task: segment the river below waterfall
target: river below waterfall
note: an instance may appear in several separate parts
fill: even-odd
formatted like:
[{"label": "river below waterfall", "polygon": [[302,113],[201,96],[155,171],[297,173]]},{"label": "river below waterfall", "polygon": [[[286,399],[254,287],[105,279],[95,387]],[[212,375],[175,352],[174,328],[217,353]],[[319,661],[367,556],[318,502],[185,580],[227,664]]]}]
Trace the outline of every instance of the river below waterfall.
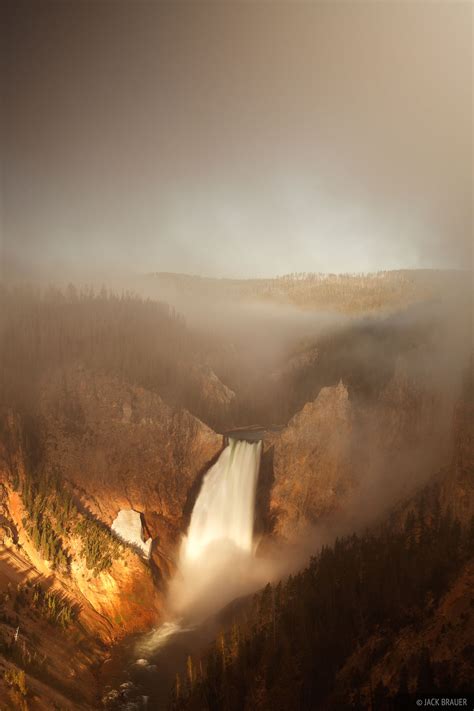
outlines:
[{"label": "river below waterfall", "polygon": [[175,685],[176,675],[180,675],[181,682],[185,684],[187,656],[198,656],[204,653],[215,638],[221,628],[229,625],[246,598],[241,598],[198,625],[193,626],[174,622],[166,622],[156,629],[144,634],[131,636],[115,647],[109,660],[102,666],[100,680],[104,698],[112,691],[110,708],[155,711],[166,711]]},{"label": "river below waterfall", "polygon": [[177,673],[184,680],[187,658],[204,650],[207,644],[210,643],[217,628],[216,623],[210,622],[194,628],[181,628],[175,623],[169,622],[145,635],[130,637],[113,649],[111,659],[103,665],[101,673],[101,683],[104,698],[110,698],[110,708],[121,708],[133,702],[136,709],[146,709],[150,711],[167,710]]},{"label": "river below waterfall", "polygon": [[263,560],[255,561],[253,535],[255,511],[255,499],[262,447],[263,431],[260,427],[226,433],[228,443],[217,461],[206,474],[192,512],[189,528],[182,541],[177,572],[169,586],[168,601],[171,616],[169,621],[148,633],[130,637],[115,648],[110,659],[104,663],[101,673],[101,683],[105,708],[126,709],[130,711],[165,711],[178,673],[184,683],[188,656],[196,657],[203,653],[221,628],[230,622],[241,599],[268,582],[268,570]]}]

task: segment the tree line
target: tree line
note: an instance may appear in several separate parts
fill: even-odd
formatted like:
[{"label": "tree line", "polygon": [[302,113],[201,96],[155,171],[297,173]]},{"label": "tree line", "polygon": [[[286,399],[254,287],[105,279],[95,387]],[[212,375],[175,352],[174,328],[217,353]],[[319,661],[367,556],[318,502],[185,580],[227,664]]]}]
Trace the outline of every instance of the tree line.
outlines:
[{"label": "tree line", "polygon": [[469,287],[467,272],[443,270],[397,270],[371,273],[337,274],[293,273],[266,280],[251,280],[241,283],[242,292],[261,299],[291,303],[301,307],[316,308],[350,314],[356,314],[374,312],[385,309],[396,309],[439,296],[448,291],[457,293]]},{"label": "tree line", "polygon": [[21,413],[34,413],[40,393],[41,377],[50,372],[79,364],[95,372],[119,377],[130,383],[155,391],[172,406],[187,407],[200,417],[210,422],[216,415],[212,404],[203,397],[191,367],[199,360],[205,345],[198,335],[187,328],[183,317],[166,304],[127,293],[117,294],[107,290],[79,289],[72,285],[65,289],[51,288],[42,290],[31,287],[0,287],[0,401],[4,408],[12,408]]},{"label": "tree line", "polygon": [[87,568],[97,575],[110,569],[114,561],[122,555],[123,545],[105,525],[78,510],[71,493],[57,470],[30,473],[26,472],[21,482],[17,479],[13,482],[20,492],[26,515],[23,520],[23,525],[35,547],[45,559],[52,563],[53,568],[67,575],[70,567],[71,557],[68,551],[68,541],[76,536],[81,542],[80,556],[84,559]]},{"label": "tree line", "polygon": [[[391,708],[397,694],[412,690],[429,693],[441,688],[462,691],[455,662],[448,668],[438,668],[432,662],[427,648],[420,650],[410,669],[402,668],[393,689],[380,683],[373,690],[370,685],[371,668],[384,654],[399,631],[410,624],[420,629],[464,564],[474,553],[474,519],[464,527],[448,512],[427,513],[428,500],[424,494],[397,533],[387,525],[380,532],[354,535],[337,540],[333,546],[323,548],[304,571],[276,585],[268,585],[247,604],[229,629],[222,631],[205,658],[189,659],[184,678],[177,678],[170,707],[173,711],[252,711],[267,709],[274,711],[308,710],[330,708]],[[347,659],[375,634],[384,641],[357,670],[346,689],[337,683],[337,675]]]}]

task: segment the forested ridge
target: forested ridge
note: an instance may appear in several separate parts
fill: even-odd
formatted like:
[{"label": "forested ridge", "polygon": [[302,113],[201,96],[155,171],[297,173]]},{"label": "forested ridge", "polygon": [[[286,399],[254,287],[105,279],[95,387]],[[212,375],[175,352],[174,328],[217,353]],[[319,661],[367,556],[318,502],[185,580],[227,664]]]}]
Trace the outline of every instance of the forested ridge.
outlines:
[{"label": "forested ridge", "polygon": [[304,308],[325,309],[342,313],[359,314],[403,308],[411,304],[439,297],[440,290],[462,288],[462,284],[466,285],[467,275],[461,271],[433,270],[397,270],[372,273],[334,274],[302,273],[293,273],[255,283],[249,282],[247,292],[263,300],[289,303]]},{"label": "forested ridge", "polygon": [[[186,678],[177,678],[171,708],[175,711],[193,710],[234,711],[261,709],[276,711],[359,708],[390,709],[397,695],[415,689],[421,693],[447,690],[468,691],[457,659],[447,666],[432,663],[428,649],[422,648],[409,667],[402,667],[390,688],[379,682],[374,689],[371,684],[371,669],[383,656],[401,629],[413,627],[420,629],[429,618],[441,597],[474,554],[474,519],[463,525],[448,510],[442,512],[431,487],[419,495],[398,532],[389,521],[381,530],[338,539],[333,546],[323,548],[304,571],[276,585],[268,585],[247,604],[229,629],[223,631],[204,659],[188,659]],[[385,640],[354,670],[349,686],[339,683],[336,676],[352,653],[362,648],[373,635]],[[464,655],[473,653],[465,648]]]},{"label": "forested ridge", "polygon": [[37,473],[25,473],[23,481],[17,483],[26,515],[23,524],[33,544],[46,561],[51,561],[53,568],[68,576],[71,556],[68,552],[71,540],[78,539],[80,542],[79,557],[84,559],[86,567],[96,575],[110,569],[114,561],[121,556],[124,544],[101,522],[79,510],[68,487],[57,471]]},{"label": "forested ridge", "polygon": [[37,632],[25,633],[31,624],[43,623],[41,630],[49,630],[44,623],[49,623],[60,629],[64,634],[68,633],[72,624],[78,620],[79,607],[65,594],[53,589],[46,589],[39,584],[30,580],[13,587],[10,583],[0,595],[0,655],[11,663],[3,673],[3,678],[10,691],[9,695],[14,704],[13,708],[23,711],[27,711],[31,708],[28,702],[31,692],[28,686],[27,676],[57,684],[51,675],[51,661],[41,648]]},{"label": "forested ridge", "polygon": [[439,298],[441,294],[463,292],[468,287],[469,275],[467,271],[457,270],[415,269],[411,270],[393,270],[370,273],[318,273],[308,272],[284,274],[272,278],[230,279],[211,278],[185,274],[163,273],[148,274],[145,281],[151,287],[156,286],[159,293],[167,294],[169,289],[178,290],[189,297],[238,300],[293,305],[303,309],[320,310],[353,315],[395,311],[416,303]]},{"label": "forested ridge", "polygon": [[[392,374],[396,358],[431,340],[439,330],[437,308],[420,313],[415,306],[400,314],[378,318],[372,317],[348,323],[345,328],[303,340],[296,338],[290,349],[282,354],[274,370],[245,360],[246,348],[219,334],[210,334],[188,326],[182,315],[165,303],[126,292],[119,294],[107,290],[79,289],[72,285],[66,288],[0,287],[0,403],[23,414],[34,414],[41,391],[41,379],[58,371],[64,373],[63,401],[70,404],[70,412],[64,412],[72,426],[81,427],[80,412],[74,411],[74,398],[69,391],[67,373],[70,368],[78,366],[156,392],[172,407],[185,408],[214,429],[221,431],[250,422],[285,423],[308,401],[315,398],[322,387],[336,384],[342,378],[353,392],[374,396]],[[342,289],[341,294],[356,292],[365,293],[379,286],[396,284],[400,290],[422,277],[397,272],[371,276],[331,275],[324,279],[317,275],[294,276],[262,281],[288,288]],[[226,286],[217,281],[215,299]],[[252,280],[237,283],[253,291]],[[434,290],[436,277],[424,277]],[[464,289],[464,277],[459,277],[459,288]],[[450,280],[454,277],[450,271],[444,278]],[[189,277],[193,290],[196,279]],[[180,275],[170,275],[180,283]],[[265,320],[258,327],[265,331]]]},{"label": "forested ridge", "polygon": [[[187,408],[208,422],[213,420],[212,404],[203,398],[197,381],[193,377],[191,366],[199,360],[203,345],[197,334],[186,327],[183,317],[167,304],[143,298],[131,293],[116,294],[107,290],[79,289],[71,285],[65,289],[51,288],[41,290],[30,287],[0,288],[0,402],[23,414],[35,412],[35,403],[40,394],[41,377],[58,369],[65,371],[68,367],[79,365],[92,371],[117,376],[132,384],[155,391],[172,406]],[[71,420],[77,420],[76,413],[71,413]]]}]

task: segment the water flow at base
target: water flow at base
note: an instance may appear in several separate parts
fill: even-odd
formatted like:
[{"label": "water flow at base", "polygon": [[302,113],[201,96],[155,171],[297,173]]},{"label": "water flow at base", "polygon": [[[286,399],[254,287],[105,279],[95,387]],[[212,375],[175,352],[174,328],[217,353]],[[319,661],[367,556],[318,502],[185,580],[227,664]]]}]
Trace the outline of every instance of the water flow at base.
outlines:
[{"label": "water flow at base", "polygon": [[256,491],[261,455],[262,443],[231,439],[218,460],[207,472],[193,510],[187,534],[183,539],[180,550],[178,570],[169,587],[169,619],[159,628],[137,638],[127,654],[131,662],[127,675],[141,692],[149,697],[150,709],[156,704],[166,704],[175,675],[185,665],[187,656],[200,650],[211,641],[222,621],[217,613],[236,597],[253,592],[265,584],[272,577],[268,562],[254,557],[254,524]]}]

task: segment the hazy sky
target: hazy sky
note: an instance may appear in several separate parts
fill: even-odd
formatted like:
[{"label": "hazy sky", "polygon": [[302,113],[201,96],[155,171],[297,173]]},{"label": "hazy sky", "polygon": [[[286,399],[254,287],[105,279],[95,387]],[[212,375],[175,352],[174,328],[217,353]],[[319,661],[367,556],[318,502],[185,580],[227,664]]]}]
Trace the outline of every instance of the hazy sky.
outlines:
[{"label": "hazy sky", "polygon": [[2,208],[3,265],[7,274],[35,269],[40,273],[97,271],[178,271],[220,276],[274,275],[295,271],[356,271],[403,267],[466,266],[471,260],[472,218],[472,5],[468,2],[198,2],[36,2],[3,4],[2,166],[3,170]]}]

